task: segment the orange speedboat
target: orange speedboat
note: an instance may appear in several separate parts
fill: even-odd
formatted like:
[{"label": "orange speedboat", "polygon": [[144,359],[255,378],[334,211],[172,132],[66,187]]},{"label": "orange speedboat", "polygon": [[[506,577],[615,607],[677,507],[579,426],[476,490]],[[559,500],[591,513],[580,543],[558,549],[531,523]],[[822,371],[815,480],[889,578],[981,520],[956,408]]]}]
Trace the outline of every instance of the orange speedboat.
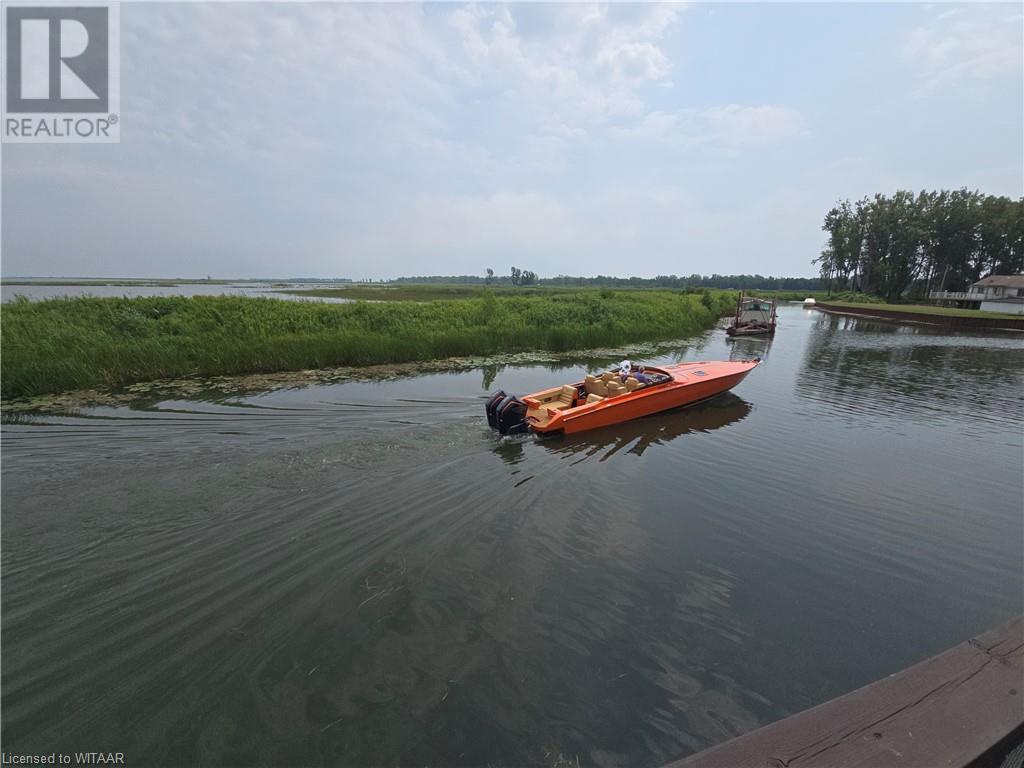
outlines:
[{"label": "orange speedboat", "polygon": [[740,382],[760,361],[759,357],[752,360],[684,363],[646,369],[641,373],[608,372],[595,376],[587,376],[584,381],[564,385],[517,398],[500,391],[489,398],[486,409],[489,423],[503,434],[531,431],[543,434],[559,432],[568,434],[611,425],[659,412],[704,401],[728,391]]}]

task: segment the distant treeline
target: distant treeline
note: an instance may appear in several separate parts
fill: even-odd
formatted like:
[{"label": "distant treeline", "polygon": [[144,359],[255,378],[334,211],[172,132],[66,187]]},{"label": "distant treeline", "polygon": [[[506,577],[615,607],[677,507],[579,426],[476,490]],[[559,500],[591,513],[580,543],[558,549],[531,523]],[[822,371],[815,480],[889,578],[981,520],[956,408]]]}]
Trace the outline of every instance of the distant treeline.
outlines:
[{"label": "distant treeline", "polygon": [[920,297],[937,290],[961,291],[988,274],[1015,274],[1024,271],[1024,201],[963,190],[916,193],[900,190],[890,197],[880,194],[851,203],[848,199],[840,202],[826,214],[822,229],[829,234],[826,247],[814,263],[818,263],[822,280],[831,288],[859,291],[896,301],[903,296]]},{"label": "distant treeline", "polygon": [[728,289],[813,291],[824,290],[824,281],[819,278],[803,278],[754,275],[719,275],[703,276],[696,273],[689,276],[661,275],[652,278],[604,276],[588,277],[560,276],[549,278],[537,278],[531,283],[514,282],[513,277],[493,275],[489,277],[472,275],[446,276],[416,276],[395,278],[393,283],[437,284],[471,284],[518,285],[522,284],[566,286],[661,288],[707,288]]}]

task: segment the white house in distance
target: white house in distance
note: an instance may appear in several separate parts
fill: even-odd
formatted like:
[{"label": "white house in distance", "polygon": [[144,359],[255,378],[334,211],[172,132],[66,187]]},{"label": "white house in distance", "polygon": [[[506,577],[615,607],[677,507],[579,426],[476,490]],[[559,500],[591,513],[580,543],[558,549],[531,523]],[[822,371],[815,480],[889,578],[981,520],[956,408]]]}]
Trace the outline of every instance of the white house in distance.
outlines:
[{"label": "white house in distance", "polygon": [[1014,275],[990,275],[971,285],[969,291],[959,292],[936,291],[929,294],[929,298],[940,304],[952,305],[963,308],[978,309],[984,311],[1015,314],[1024,314],[1024,273]]}]

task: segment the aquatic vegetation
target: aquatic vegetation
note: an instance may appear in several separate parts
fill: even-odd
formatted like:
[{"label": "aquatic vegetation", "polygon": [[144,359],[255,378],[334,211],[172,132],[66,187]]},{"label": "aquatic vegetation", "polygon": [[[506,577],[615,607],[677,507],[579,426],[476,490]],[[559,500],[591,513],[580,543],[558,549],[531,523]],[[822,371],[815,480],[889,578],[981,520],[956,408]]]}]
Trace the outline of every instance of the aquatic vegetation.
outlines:
[{"label": "aquatic vegetation", "polygon": [[734,297],[730,292],[688,293],[677,291],[614,291],[609,294],[593,290],[542,292],[486,292],[475,297],[421,302],[361,302],[332,304],[245,297],[62,298],[38,302],[17,301],[2,307],[2,397],[10,398],[80,389],[119,388],[132,383],[189,376],[210,376],[419,361],[459,356],[499,354],[530,350],[562,351],[687,336],[706,328],[733,308]]}]

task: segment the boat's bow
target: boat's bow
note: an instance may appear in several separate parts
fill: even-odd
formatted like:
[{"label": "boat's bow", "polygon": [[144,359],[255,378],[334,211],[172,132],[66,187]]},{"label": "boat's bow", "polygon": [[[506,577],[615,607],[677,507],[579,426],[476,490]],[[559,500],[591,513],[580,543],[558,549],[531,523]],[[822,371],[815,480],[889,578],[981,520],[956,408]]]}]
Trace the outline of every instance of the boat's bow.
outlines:
[{"label": "boat's bow", "polygon": [[761,362],[760,358],[753,358],[748,360],[730,361],[711,361],[689,362],[666,366],[661,369],[671,376],[675,382],[682,384],[738,377],[736,384]]}]

